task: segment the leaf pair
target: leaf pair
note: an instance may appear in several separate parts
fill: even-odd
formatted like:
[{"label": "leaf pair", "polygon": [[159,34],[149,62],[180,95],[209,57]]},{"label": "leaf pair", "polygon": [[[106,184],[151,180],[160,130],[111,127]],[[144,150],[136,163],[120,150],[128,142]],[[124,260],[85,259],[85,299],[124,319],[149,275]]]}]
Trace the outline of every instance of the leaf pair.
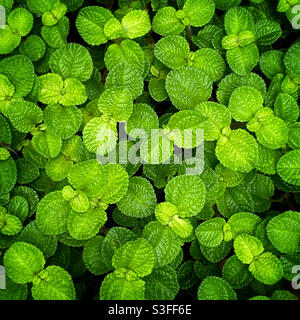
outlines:
[{"label": "leaf pair", "polygon": [[75,300],[75,288],[71,277],[63,268],[56,266],[50,266],[45,269],[45,259],[43,253],[35,246],[25,242],[15,242],[6,252],[4,256],[4,264],[8,277],[16,283],[21,284],[32,283],[33,285],[31,290],[33,298],[36,300]]},{"label": "leaf pair", "polygon": [[258,225],[261,221],[259,217],[251,213],[243,212],[232,215],[229,219],[227,223],[224,218],[215,218],[201,223],[197,228],[195,232],[198,240],[201,245],[208,247],[216,247],[220,245],[223,241],[230,241],[236,237],[241,234],[248,234],[253,235]]}]

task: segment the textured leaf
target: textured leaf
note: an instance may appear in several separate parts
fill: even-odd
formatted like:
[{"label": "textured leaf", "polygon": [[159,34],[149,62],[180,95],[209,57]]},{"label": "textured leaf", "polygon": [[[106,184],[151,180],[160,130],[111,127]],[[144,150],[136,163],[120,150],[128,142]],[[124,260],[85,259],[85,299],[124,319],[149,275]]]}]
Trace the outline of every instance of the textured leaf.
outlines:
[{"label": "textured leaf", "polygon": [[71,277],[69,273],[62,268],[57,266],[50,266],[43,270],[33,279],[32,295],[35,300],[75,300],[76,295],[75,292],[75,288]]},{"label": "textured leaf", "polygon": [[185,175],[176,177],[169,181],[165,189],[166,200],[176,206],[180,217],[190,217],[195,215],[201,211],[204,206],[205,202],[205,187],[203,182],[199,176]]},{"label": "textured leaf", "polygon": [[80,35],[84,40],[86,42],[91,45],[99,45],[107,42],[107,38],[104,33],[104,27],[107,21],[113,17],[112,13],[108,10],[102,7],[98,6],[88,6],[81,9],[77,18],[76,22],[76,26]]},{"label": "textured leaf", "polygon": [[275,248],[284,253],[293,253],[299,251],[300,239],[300,212],[288,211],[277,216],[271,219],[267,226],[267,233],[268,237]]},{"label": "textured leaf", "polygon": [[91,57],[87,49],[79,44],[73,43],[69,43],[66,47],[56,50],[51,56],[49,63],[52,72],[58,74],[64,79],[71,78],[75,78],[83,82],[87,80],[91,77],[93,69],[93,62]]},{"label": "textured leaf", "polygon": [[63,197],[61,191],[56,191],[46,195],[40,202],[37,209],[36,218],[36,222],[38,227],[44,234],[49,235],[59,235],[67,231],[67,221],[69,213],[71,209],[67,201]]},{"label": "textured leaf", "polygon": [[237,296],[235,292],[229,284],[224,280],[220,278],[213,276],[209,276],[202,282],[198,290],[198,300],[237,300]]},{"label": "textured leaf", "polygon": [[289,152],[282,157],[280,159],[277,166],[277,171],[281,178],[288,183],[300,186],[300,150],[297,150]]},{"label": "textured leaf", "polygon": [[173,7],[164,7],[157,12],[153,20],[153,30],[157,33],[163,36],[174,35],[180,34],[184,29],[184,25],[182,24],[180,20],[177,16],[176,11]]},{"label": "textured leaf", "polygon": [[227,134],[223,129],[223,136],[219,139],[217,144],[216,151],[216,155],[222,164],[226,167],[233,170],[247,173],[254,169],[258,161],[258,145],[256,141],[249,133],[241,129],[229,132],[228,136],[224,135],[224,133]]},{"label": "textured leaf", "polygon": [[122,22],[123,27],[126,34],[129,39],[132,39],[141,37],[148,33],[151,29],[151,25],[150,18],[147,12],[142,10],[132,10],[123,17]]},{"label": "textured leaf", "polygon": [[122,213],[128,216],[139,218],[147,217],[151,215],[154,211],[156,204],[156,196],[153,188],[149,181],[141,177],[134,177],[129,179],[129,185],[128,190],[124,197],[119,201],[117,203],[118,207]]},{"label": "textured leaf", "polygon": [[185,67],[177,70],[172,71],[168,74],[166,82],[166,89],[172,102],[176,108],[180,110],[189,109],[193,109],[201,102],[206,101],[210,98],[212,91],[212,83],[206,74],[201,71],[194,68],[189,67]]},{"label": "textured leaf", "polygon": [[183,37],[176,35],[172,36],[164,37],[156,43],[154,53],[156,58],[166,65],[168,67],[172,69],[177,69],[183,67],[187,65],[190,52],[189,43]]},{"label": "textured leaf", "polygon": [[200,27],[208,23],[212,18],[214,14],[215,10],[215,8],[214,1],[210,0],[187,0],[183,6],[183,10],[188,20],[190,25],[194,27]]},{"label": "textured leaf", "polygon": [[246,234],[242,234],[238,236],[237,237],[234,242],[234,249],[235,253],[239,260],[246,264],[251,264],[264,250],[261,241],[257,238],[253,236]]},{"label": "textured leaf", "polygon": [[19,284],[24,284],[32,281],[37,273],[43,270],[45,263],[45,259],[42,253],[39,249],[32,245],[24,242],[15,242],[6,252],[4,256],[4,265],[8,276],[15,282]]},{"label": "textured leaf", "polygon": [[195,233],[200,244],[207,247],[214,247],[219,246],[222,242],[224,237],[223,236],[223,229],[226,223],[225,219],[219,218],[213,218],[213,219],[200,223],[200,224],[195,231]]},{"label": "textured leaf", "polygon": [[141,238],[134,241],[130,241],[118,248],[114,255],[112,260],[112,264],[116,269],[121,268],[125,268],[134,272],[140,277],[148,276],[152,271],[155,261],[155,257],[154,252],[151,245],[147,240]]},{"label": "textured leaf", "polygon": [[249,270],[257,280],[263,283],[268,285],[272,285],[279,281],[283,276],[283,271],[282,266],[279,259],[271,253],[267,252],[262,254],[253,261],[249,267]]},{"label": "textured leaf", "polygon": [[148,300],[174,300],[179,290],[177,275],[175,270],[168,266],[165,267],[159,268],[154,269],[150,275],[145,278],[146,283],[145,292],[145,298]]},{"label": "textured leaf", "polygon": [[145,286],[145,282],[137,277],[134,272],[130,271],[116,271],[106,276],[101,285],[100,292],[100,300],[144,300]]},{"label": "textured leaf", "polygon": [[155,263],[155,267],[162,267],[167,265],[171,263],[176,257],[179,253],[181,246],[179,239],[173,232],[170,227],[161,225],[158,221],[154,221],[149,223],[143,230],[143,237],[149,241],[152,246],[156,256]]}]

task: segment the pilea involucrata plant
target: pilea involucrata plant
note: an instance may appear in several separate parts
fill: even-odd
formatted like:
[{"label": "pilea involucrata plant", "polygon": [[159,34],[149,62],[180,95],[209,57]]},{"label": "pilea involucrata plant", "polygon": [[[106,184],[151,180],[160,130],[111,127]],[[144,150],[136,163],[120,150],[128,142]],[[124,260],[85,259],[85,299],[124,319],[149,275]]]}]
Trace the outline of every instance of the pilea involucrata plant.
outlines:
[{"label": "pilea involucrata plant", "polygon": [[0,265],[6,269],[6,289],[0,289],[0,300],[169,300],[189,297],[196,300],[297,300],[299,295],[300,235],[300,125],[299,115],[300,63],[300,0],[42,0],[0,0],[2,11],[0,31]]}]

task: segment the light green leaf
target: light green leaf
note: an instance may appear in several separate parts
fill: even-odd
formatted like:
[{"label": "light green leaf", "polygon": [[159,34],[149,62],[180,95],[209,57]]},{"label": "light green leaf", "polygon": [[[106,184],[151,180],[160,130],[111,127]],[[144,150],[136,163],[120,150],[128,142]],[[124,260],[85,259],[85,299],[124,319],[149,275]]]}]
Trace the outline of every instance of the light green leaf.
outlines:
[{"label": "light green leaf", "polygon": [[257,280],[263,283],[268,285],[272,285],[278,282],[283,276],[283,269],[280,260],[274,255],[271,253],[267,252],[262,254],[258,257],[250,264],[249,269],[249,270]]},{"label": "light green leaf", "polygon": [[113,257],[112,262],[113,267],[117,269],[121,268],[125,268],[134,272],[140,277],[148,276],[152,271],[155,261],[155,257],[153,249],[151,245],[147,240],[141,238],[134,241],[130,241],[118,248]]},{"label": "light green leaf", "polygon": [[205,186],[202,180],[199,176],[189,175],[185,175],[183,176],[179,176],[174,178],[169,181],[165,189],[166,200],[176,206],[178,211],[178,215],[184,218],[193,216],[197,214],[201,211],[204,206],[205,202]]},{"label": "light green leaf", "polygon": [[24,284],[32,282],[37,273],[43,270],[45,263],[45,259],[41,251],[36,247],[30,244],[23,242],[16,242],[7,250],[4,256],[4,264],[8,277],[16,283],[20,284]]},{"label": "light green leaf", "polygon": [[176,70],[173,70],[168,74],[166,82],[166,89],[172,102],[177,109],[182,110],[189,109],[193,109],[201,102],[206,101],[210,98],[212,91],[212,82],[206,74],[201,71],[191,67],[187,67]]},{"label": "light green leaf", "polygon": [[253,236],[246,234],[240,234],[242,235],[238,235],[234,241],[234,249],[235,253],[239,260],[246,264],[250,264],[262,253],[263,253],[264,249],[262,244],[260,240],[257,238]]},{"label": "light green leaf", "polygon": [[69,213],[71,209],[67,201],[63,197],[61,191],[56,191],[46,195],[40,202],[37,208],[36,219],[37,226],[44,234],[49,235],[59,235],[67,231],[67,221]]},{"label": "light green leaf", "polygon": [[181,243],[179,239],[173,232],[170,227],[164,226],[157,221],[154,221],[145,226],[143,233],[143,237],[149,241],[152,246],[156,256],[155,263],[155,267],[162,267],[167,265],[171,263],[176,257],[178,255],[181,248]]},{"label": "light green leaf", "polygon": [[226,223],[225,219],[221,218],[213,218],[213,219],[200,223],[200,224],[195,231],[195,233],[200,244],[205,246],[208,247],[215,247],[219,246],[222,242],[224,238],[223,233],[223,229]]},{"label": "light green leaf", "polygon": [[122,22],[123,27],[126,34],[129,39],[132,39],[141,37],[148,33],[151,29],[151,25],[150,18],[147,12],[142,10],[132,10],[123,17]]},{"label": "light green leaf", "polygon": [[50,266],[43,270],[33,279],[32,295],[35,300],[75,300],[76,295],[75,290],[74,284],[72,278],[69,273],[62,268],[58,266]]},{"label": "light green leaf", "polygon": [[284,253],[293,253],[299,251],[300,239],[300,213],[293,211],[288,211],[279,215],[271,219],[267,226],[267,234],[269,239],[275,248]]},{"label": "light green leaf", "polygon": [[76,20],[76,26],[80,35],[84,40],[86,42],[91,45],[99,45],[107,42],[107,38],[104,33],[104,27],[107,22],[113,17],[112,13],[109,10],[99,6],[88,6],[81,9]]},{"label": "light green leaf", "polygon": [[277,171],[281,178],[288,183],[300,186],[300,150],[297,150],[289,152],[282,157],[280,159],[277,165]]},{"label": "light green leaf", "polygon": [[129,179],[129,185],[128,190],[124,197],[119,201],[118,200],[117,205],[121,212],[126,215],[132,217],[140,218],[147,217],[154,213],[154,211],[156,204],[156,196],[153,187],[147,179],[140,177],[134,177]]}]

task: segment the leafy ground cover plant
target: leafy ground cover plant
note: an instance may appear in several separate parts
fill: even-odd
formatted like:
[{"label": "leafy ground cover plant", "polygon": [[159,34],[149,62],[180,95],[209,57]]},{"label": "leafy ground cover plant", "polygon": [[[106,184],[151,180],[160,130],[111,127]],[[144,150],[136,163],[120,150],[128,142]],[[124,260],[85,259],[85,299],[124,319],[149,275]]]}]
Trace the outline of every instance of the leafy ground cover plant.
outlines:
[{"label": "leafy ground cover plant", "polygon": [[[299,299],[300,241],[300,146],[299,97],[300,77],[299,0],[293,0],[121,0],[117,1],[59,0],[0,0],[6,20],[0,28],[0,263],[6,270],[6,289],[0,289],[0,300],[93,300],[167,300],[189,298],[203,300],[295,300]],[[184,149],[194,156],[200,149],[204,154],[203,171],[189,174],[193,164],[188,157],[181,163],[174,161],[173,151]],[[163,134],[156,145],[142,135],[162,128]],[[126,157],[134,150],[138,161],[121,161],[125,150]],[[118,161],[105,163],[99,161],[114,152]],[[190,129],[190,141],[181,138],[184,131]],[[196,140],[199,129],[203,132],[203,141]]]}]

